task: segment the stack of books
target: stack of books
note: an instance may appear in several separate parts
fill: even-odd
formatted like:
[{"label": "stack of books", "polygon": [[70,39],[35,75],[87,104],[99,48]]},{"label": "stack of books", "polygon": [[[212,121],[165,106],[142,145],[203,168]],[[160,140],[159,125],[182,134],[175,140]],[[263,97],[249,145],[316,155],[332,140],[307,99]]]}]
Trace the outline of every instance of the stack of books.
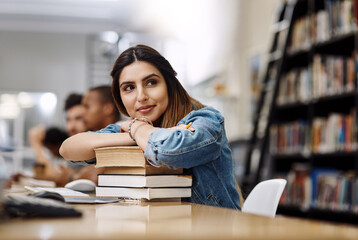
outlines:
[{"label": "stack of books", "polygon": [[120,146],[116,147],[105,147],[95,149],[96,158],[97,160],[96,167],[105,167],[104,173],[98,175],[98,185],[96,188],[96,197],[116,197],[136,199],[164,199],[173,198],[177,199],[191,197],[192,176],[188,175],[183,175],[183,169],[171,169],[164,167],[156,167],[149,165],[142,150],[137,146]]}]

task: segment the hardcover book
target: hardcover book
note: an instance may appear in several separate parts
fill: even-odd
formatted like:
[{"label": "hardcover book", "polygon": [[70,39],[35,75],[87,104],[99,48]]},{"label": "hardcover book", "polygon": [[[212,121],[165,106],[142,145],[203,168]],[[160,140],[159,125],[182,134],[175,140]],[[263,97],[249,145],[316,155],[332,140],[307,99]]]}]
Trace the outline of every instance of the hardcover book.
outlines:
[{"label": "hardcover book", "polygon": [[138,188],[145,187],[191,187],[192,183],[192,177],[189,175],[154,175],[150,176],[132,175],[115,175],[100,174],[98,177],[98,186],[122,187],[140,187]]},{"label": "hardcover book", "polygon": [[156,167],[148,164],[144,167],[108,167],[104,168],[104,170],[103,174],[114,174],[133,175],[151,175],[178,174],[183,174],[183,169],[172,169],[165,167]]},{"label": "hardcover book", "polygon": [[147,163],[146,159],[145,159],[143,150],[137,146],[115,146],[113,147],[108,147],[96,148],[95,151],[97,161],[96,163],[96,167],[146,167]]},{"label": "hardcover book", "polygon": [[191,197],[191,187],[185,188],[136,188],[114,187],[104,187],[98,186],[100,187],[96,187],[96,197],[113,197],[138,199],[142,199],[142,198],[150,200],[152,199],[169,198],[184,198]]}]

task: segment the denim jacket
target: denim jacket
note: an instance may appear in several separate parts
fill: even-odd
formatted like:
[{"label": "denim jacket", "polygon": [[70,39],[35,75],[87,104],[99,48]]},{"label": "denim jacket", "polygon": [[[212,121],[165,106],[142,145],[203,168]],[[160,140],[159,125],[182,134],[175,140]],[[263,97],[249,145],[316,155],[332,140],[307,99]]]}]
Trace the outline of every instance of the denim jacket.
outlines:
[{"label": "denim jacket", "polygon": [[[180,168],[184,168],[184,173],[191,174],[193,178],[192,191],[192,196],[186,200],[190,202],[202,204],[229,208],[240,209],[240,198],[235,186],[235,179],[233,173],[233,165],[231,153],[225,133],[224,120],[223,116],[216,110],[210,107],[206,107],[191,112],[181,120],[178,124],[187,124],[192,121],[191,127],[196,130],[193,132],[183,129],[172,130],[163,128],[158,129],[151,133],[144,154],[150,164],[156,166],[164,166],[175,169]],[[104,133],[114,133],[120,131],[120,126],[112,124],[97,132]]]}]

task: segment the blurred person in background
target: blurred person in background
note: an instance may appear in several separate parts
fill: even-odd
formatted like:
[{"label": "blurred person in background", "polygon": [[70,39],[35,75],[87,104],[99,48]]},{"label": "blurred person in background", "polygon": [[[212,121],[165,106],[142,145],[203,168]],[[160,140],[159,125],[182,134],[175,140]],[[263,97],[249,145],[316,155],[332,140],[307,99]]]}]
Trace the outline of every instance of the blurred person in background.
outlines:
[{"label": "blurred person in background", "polygon": [[[58,187],[63,186],[70,181],[83,178],[91,180],[96,183],[97,181],[97,174],[101,173],[102,169],[97,169],[92,166],[83,166],[69,162],[62,161],[62,164],[59,164],[60,160],[54,160],[50,158],[57,158],[61,157],[59,154],[59,148],[62,143],[68,136],[72,136],[78,133],[87,131],[87,127],[84,121],[85,108],[82,104],[83,98],[81,94],[75,93],[71,93],[66,99],[64,109],[66,116],[66,129],[67,133],[57,128],[50,128],[46,130],[44,126],[37,126],[29,130],[28,135],[29,143],[35,154],[36,161],[35,166],[36,171],[35,174],[35,178],[45,180],[54,181]],[[52,157],[46,153],[45,148],[47,148],[51,153]]]},{"label": "blurred person in background", "polygon": [[82,103],[85,109],[84,114],[84,120],[87,130],[94,131],[100,130],[110,124],[117,123],[120,119],[120,115],[114,103],[111,90],[111,86],[102,85],[104,86],[99,86],[89,89],[82,99]]},{"label": "blurred person in background", "polygon": [[75,163],[69,162],[59,164],[62,160],[51,160],[51,158],[45,151],[45,147],[52,153],[52,157],[56,159],[60,157],[59,152],[59,147],[66,138],[88,130],[96,131],[101,129],[110,124],[120,121],[120,116],[112,98],[111,87],[103,85],[89,89],[87,93],[83,96],[77,93],[71,93],[66,99],[64,109],[66,116],[66,133],[58,129],[52,128],[46,129],[42,126],[37,126],[29,130],[28,136],[30,145],[34,151],[36,159],[36,168],[41,170],[36,173],[35,178],[45,180],[54,181],[59,188],[69,182],[78,179],[89,179],[97,184],[97,175],[103,172],[103,168],[96,168],[92,165],[87,166],[83,166]]},{"label": "blurred person in background", "polygon": [[[40,178],[48,180],[53,179],[54,181],[56,176],[60,173],[57,166],[60,161],[61,157],[59,154],[59,148],[64,140],[68,137],[66,132],[56,127],[52,127],[47,129],[41,125],[30,129],[28,133],[28,137],[29,143],[35,155],[36,161],[37,166],[42,166],[43,170],[36,178]],[[45,151],[46,147],[51,153],[53,157],[58,160],[51,159]]]},{"label": "blurred person in background", "polygon": [[72,136],[78,133],[87,131],[87,128],[84,121],[84,115],[85,109],[83,105],[81,104],[83,96],[80,94],[76,93],[72,93],[66,98],[65,103],[64,110],[66,114],[66,130],[69,136]]}]

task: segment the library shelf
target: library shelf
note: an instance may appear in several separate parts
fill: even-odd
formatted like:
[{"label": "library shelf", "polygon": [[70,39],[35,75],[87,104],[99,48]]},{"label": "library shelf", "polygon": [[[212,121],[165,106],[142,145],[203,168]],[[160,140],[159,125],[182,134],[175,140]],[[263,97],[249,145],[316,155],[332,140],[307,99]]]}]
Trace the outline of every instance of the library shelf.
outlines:
[{"label": "library shelf", "polygon": [[[299,188],[305,193],[300,195],[289,192],[290,196],[286,205],[280,205],[278,212],[282,214],[332,221],[358,223],[358,213],[354,210],[358,209],[358,119],[357,115],[358,105],[358,0],[351,1],[345,0],[328,1],[324,0],[293,0],[287,2],[294,5],[286,36],[286,41],[280,40],[287,43],[281,48],[282,58],[267,64],[269,70],[276,67],[270,77],[276,83],[275,88],[272,92],[272,100],[267,108],[266,128],[259,144],[254,144],[259,138],[254,130],[250,143],[253,149],[256,145],[260,146],[260,157],[256,177],[248,176],[257,181],[252,185],[269,178],[282,177],[291,178],[285,190]],[[350,209],[345,211],[292,207],[290,198],[298,198],[292,202],[303,200],[312,203],[324,198],[324,204],[330,204],[333,195],[343,207],[350,203]],[[309,192],[319,187],[322,192],[315,193],[310,200]],[[277,69],[275,62],[281,63]],[[274,37],[280,31],[274,31]]]}]

